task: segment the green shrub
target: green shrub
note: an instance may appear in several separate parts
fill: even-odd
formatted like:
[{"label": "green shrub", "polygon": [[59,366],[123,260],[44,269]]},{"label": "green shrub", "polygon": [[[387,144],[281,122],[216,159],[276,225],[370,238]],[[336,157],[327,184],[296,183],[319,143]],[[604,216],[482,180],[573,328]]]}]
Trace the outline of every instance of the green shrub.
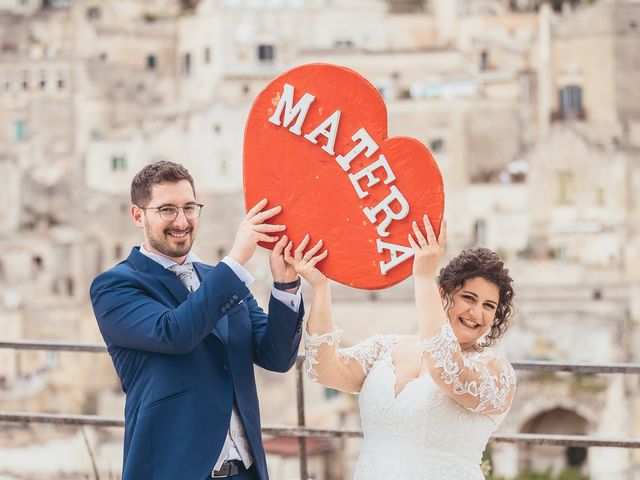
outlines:
[{"label": "green shrub", "polygon": [[[545,471],[536,471],[526,470],[520,473],[511,480],[589,480],[589,476],[582,474],[578,469],[571,467],[563,469],[556,477],[552,473],[552,467],[548,467]],[[503,477],[498,477],[491,475],[485,476],[486,480],[507,480]]]}]

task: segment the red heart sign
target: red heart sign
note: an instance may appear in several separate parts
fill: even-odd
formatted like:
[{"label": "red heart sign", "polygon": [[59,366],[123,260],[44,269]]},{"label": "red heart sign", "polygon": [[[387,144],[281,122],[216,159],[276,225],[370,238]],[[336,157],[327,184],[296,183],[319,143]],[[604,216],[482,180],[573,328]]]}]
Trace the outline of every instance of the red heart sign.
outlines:
[{"label": "red heart sign", "polygon": [[321,238],[330,255],[318,266],[328,277],[343,284],[362,289],[379,289],[391,286],[407,278],[412,272],[412,253],[407,240],[413,219],[421,225],[423,214],[427,213],[437,234],[444,210],[444,194],[441,174],[429,150],[417,140],[407,137],[387,138],[387,114],[384,101],[374,86],[359,74],[347,68],[325,64],[311,64],[295,68],[276,78],[259,94],[252,107],[245,129],[243,166],[245,203],[248,210],[263,198],[268,198],[271,205],[282,205],[283,211],[271,222],[287,225],[287,234],[296,246],[309,232],[312,244]]}]

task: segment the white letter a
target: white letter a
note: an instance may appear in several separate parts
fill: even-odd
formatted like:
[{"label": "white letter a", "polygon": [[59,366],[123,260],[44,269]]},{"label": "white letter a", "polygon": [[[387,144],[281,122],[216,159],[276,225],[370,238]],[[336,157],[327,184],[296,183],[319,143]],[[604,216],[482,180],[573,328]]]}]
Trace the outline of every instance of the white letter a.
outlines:
[{"label": "white letter a", "polygon": [[[410,247],[384,242],[378,238],[376,242],[378,253],[382,253],[384,250],[388,250],[390,254],[391,260],[389,263],[379,262],[381,274],[385,275],[388,271],[414,256],[413,249]],[[398,251],[403,254],[398,255]]]}]

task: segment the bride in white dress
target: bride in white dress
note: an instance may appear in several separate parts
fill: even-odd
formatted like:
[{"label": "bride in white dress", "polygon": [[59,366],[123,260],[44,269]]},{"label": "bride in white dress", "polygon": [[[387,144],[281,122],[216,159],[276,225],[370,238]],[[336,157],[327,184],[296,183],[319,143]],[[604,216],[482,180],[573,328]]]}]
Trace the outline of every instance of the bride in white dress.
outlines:
[{"label": "bride in white dress", "polygon": [[488,440],[507,414],[515,392],[515,374],[509,362],[489,347],[506,332],[512,312],[512,280],[497,254],[485,248],[466,250],[452,260],[437,274],[437,267],[443,254],[446,235],[446,222],[442,223],[438,239],[425,215],[424,220],[425,236],[414,221],[414,237],[408,236],[415,253],[413,270],[418,321],[418,335],[376,335],[350,348],[339,348],[340,332],[333,324],[329,284],[326,277],[314,266],[327,256],[327,251],[318,254],[323,245],[321,240],[304,253],[309,241],[308,235],[293,253],[290,242],[284,256],[313,287],[312,306],[306,329],[306,371],[312,379],[324,385],[344,392],[359,393],[360,416],[364,438],[354,476],[356,480],[396,479],[403,480],[484,480],[480,461]]}]

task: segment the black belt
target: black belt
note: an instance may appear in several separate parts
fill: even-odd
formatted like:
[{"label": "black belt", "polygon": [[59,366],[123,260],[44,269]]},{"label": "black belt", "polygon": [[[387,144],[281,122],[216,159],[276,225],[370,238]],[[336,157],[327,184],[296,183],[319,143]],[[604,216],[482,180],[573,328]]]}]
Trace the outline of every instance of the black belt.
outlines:
[{"label": "black belt", "polygon": [[219,469],[212,472],[211,478],[224,478],[234,476],[247,470],[241,460],[228,460],[224,461]]}]

